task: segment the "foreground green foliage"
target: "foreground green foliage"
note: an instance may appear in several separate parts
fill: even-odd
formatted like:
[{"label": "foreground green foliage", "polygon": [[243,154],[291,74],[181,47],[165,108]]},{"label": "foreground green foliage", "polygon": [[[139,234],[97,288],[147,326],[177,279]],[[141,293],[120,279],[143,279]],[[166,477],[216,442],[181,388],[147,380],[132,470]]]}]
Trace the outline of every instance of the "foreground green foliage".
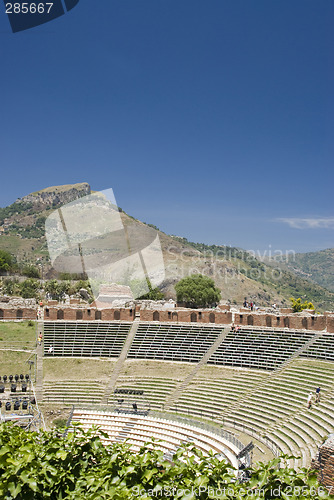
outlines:
[{"label": "foreground green foliage", "polygon": [[115,444],[111,446],[103,446],[95,428],[85,433],[78,428],[64,439],[58,431],[37,433],[28,432],[10,424],[2,424],[0,430],[0,498],[7,499],[41,500],[48,499],[90,500],[101,499],[125,500],[132,499],[179,499],[183,500],[225,498],[223,499],[262,498],[306,499],[331,498],[317,482],[315,474],[305,469],[300,472],[287,468],[278,468],[278,459],[273,460],[267,464],[259,463],[252,472],[252,477],[245,482],[236,481],[235,472],[226,462],[218,460],[213,454],[205,456],[190,445],[185,445],[173,455],[173,464],[165,460],[162,452],[157,450],[153,441],[141,449],[139,454],[132,453],[126,444]]},{"label": "foreground green foliage", "polygon": [[178,302],[184,302],[189,307],[206,307],[215,306],[220,301],[221,293],[219,289],[215,287],[214,281],[209,277],[198,274],[195,274],[188,277],[181,279],[175,286]]}]

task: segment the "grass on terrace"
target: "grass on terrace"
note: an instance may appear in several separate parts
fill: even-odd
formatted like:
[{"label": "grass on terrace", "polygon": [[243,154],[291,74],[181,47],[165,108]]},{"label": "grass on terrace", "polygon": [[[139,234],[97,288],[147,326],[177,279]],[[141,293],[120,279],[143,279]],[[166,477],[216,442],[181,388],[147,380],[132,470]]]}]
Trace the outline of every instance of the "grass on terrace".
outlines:
[{"label": "grass on terrace", "polygon": [[0,322],[0,345],[2,348],[11,347],[11,344],[21,342],[25,344],[33,342],[36,340],[36,322],[32,321],[25,321],[21,322]]},{"label": "grass on terrace", "polygon": [[65,381],[69,380],[74,381],[93,380],[107,382],[113,370],[116,361],[115,359],[97,358],[62,358],[58,357],[52,358],[48,357],[43,359],[43,371],[44,381]]},{"label": "grass on terrace", "polygon": [[29,366],[27,362],[28,358],[35,362],[35,357],[30,351],[34,348],[36,337],[36,323],[26,321],[22,322],[0,322],[0,376],[12,374],[29,373]]},{"label": "grass on terrace", "polygon": [[28,352],[4,351],[0,351],[0,375],[2,376],[5,374],[9,375],[14,374],[12,375],[24,373],[23,374],[29,373],[29,364],[26,362],[30,359],[35,362],[35,356]]}]

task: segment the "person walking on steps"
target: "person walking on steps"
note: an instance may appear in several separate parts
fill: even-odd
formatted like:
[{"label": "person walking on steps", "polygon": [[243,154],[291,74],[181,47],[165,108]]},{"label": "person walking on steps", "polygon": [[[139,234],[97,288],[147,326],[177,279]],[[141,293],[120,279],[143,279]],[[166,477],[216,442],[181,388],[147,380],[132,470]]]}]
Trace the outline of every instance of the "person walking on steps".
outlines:
[{"label": "person walking on steps", "polygon": [[310,409],[312,405],[312,398],[313,394],[314,393],[310,392],[308,397],[307,400],[307,405],[308,409]]},{"label": "person walking on steps", "polygon": [[321,388],[319,387],[317,387],[315,392],[316,394],[315,402],[318,403],[320,402],[320,394]]}]

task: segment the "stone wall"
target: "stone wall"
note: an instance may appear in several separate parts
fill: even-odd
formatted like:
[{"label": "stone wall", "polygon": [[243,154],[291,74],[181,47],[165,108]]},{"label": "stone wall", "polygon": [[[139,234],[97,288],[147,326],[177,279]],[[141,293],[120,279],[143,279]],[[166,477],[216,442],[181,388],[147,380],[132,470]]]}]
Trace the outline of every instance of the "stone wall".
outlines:
[{"label": "stone wall", "polygon": [[95,320],[112,321],[116,320],[125,321],[133,321],[135,316],[135,308],[106,309],[99,309],[87,306],[88,307],[55,307],[46,306],[44,309],[44,321],[51,321],[63,320],[68,321],[97,321]]},{"label": "stone wall", "polygon": [[[330,316],[320,315],[305,315],[305,316],[297,314],[276,314],[254,313],[248,310],[243,310],[234,314],[234,322],[236,325],[261,327],[276,328],[287,328],[299,330],[303,329],[320,331],[325,330],[329,324]],[[334,316],[333,321],[332,330],[327,330],[333,332],[334,332]]]},{"label": "stone wall", "polygon": [[[192,309],[171,307],[170,309],[158,307],[155,309],[151,307],[147,308],[137,304],[135,306],[121,307],[100,308],[94,303],[90,305],[82,303],[79,299],[72,298],[69,305],[61,304],[51,299],[44,308],[44,319],[52,321],[61,320],[73,321],[80,320],[86,321],[95,320],[111,321],[115,320],[128,321],[134,321],[136,311],[141,321],[151,321],[193,323],[228,324],[233,323],[244,327],[249,326],[261,328],[289,328],[295,330],[327,331],[334,334],[334,314],[327,313],[323,315],[301,314],[281,314],[281,309],[274,313],[256,312],[245,309],[241,309],[237,312],[219,309]],[[38,304],[15,303],[9,302],[0,301],[0,320],[36,319]]]},{"label": "stone wall", "polygon": [[141,321],[176,322],[191,323],[207,323],[228,324],[232,324],[232,313],[227,311],[216,311],[184,309],[176,309],[178,310],[166,311],[140,310],[140,317]]},{"label": "stone wall", "polygon": [[326,318],[327,328],[327,332],[332,333],[334,333],[334,315],[330,316],[329,314]]},{"label": "stone wall", "polygon": [[20,308],[9,307],[7,308],[1,308],[0,306],[0,320],[36,320],[37,316],[37,309],[35,308],[33,309],[24,307]]},{"label": "stone wall", "polygon": [[319,448],[319,452],[315,460],[312,461],[311,468],[318,470],[318,479],[320,483],[328,488],[333,488],[334,492],[334,434],[330,434],[328,438]]},{"label": "stone wall", "polygon": [[13,296],[9,297],[7,296],[0,296],[0,320],[35,320],[37,316],[37,309],[38,307],[35,299],[25,299],[21,297],[17,297]]}]

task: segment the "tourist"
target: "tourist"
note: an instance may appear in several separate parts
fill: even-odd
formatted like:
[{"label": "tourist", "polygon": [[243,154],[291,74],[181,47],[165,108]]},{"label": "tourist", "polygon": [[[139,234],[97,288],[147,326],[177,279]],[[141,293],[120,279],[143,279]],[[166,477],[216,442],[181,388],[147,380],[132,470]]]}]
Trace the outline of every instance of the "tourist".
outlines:
[{"label": "tourist", "polygon": [[310,409],[312,405],[312,400],[313,394],[314,393],[310,392],[307,400],[308,409]]},{"label": "tourist", "polygon": [[321,388],[319,387],[317,387],[315,393],[316,393],[316,397],[315,402],[318,403],[320,402],[320,394]]}]

